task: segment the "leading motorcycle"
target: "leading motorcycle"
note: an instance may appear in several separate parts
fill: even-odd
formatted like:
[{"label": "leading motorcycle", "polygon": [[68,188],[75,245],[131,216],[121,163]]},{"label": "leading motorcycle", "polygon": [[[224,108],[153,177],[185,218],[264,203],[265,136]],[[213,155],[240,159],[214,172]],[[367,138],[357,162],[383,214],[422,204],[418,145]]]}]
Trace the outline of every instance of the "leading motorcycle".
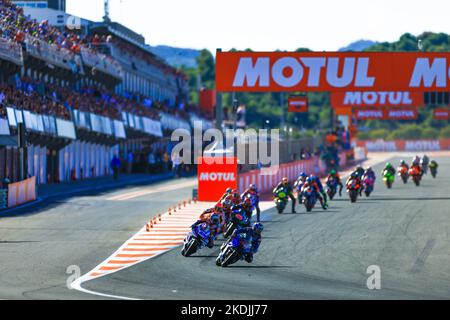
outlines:
[{"label": "leading motorcycle", "polygon": [[221,246],[221,250],[216,260],[216,266],[226,267],[237,262],[242,259],[246,253],[250,252],[251,248],[251,244],[246,239],[246,233],[241,233],[234,236],[229,240]]}]

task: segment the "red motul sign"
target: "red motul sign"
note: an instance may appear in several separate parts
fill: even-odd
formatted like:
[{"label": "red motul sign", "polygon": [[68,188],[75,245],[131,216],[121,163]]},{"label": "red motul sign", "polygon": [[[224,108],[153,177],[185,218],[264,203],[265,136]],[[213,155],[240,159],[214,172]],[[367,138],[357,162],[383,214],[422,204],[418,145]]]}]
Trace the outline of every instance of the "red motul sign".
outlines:
[{"label": "red motul sign", "polygon": [[354,115],[356,119],[361,120],[372,120],[376,119],[383,120],[414,120],[418,118],[418,112],[416,108],[358,108],[354,110]]},{"label": "red motul sign", "polygon": [[433,112],[433,118],[436,120],[450,120],[450,109],[446,109],[438,108],[440,109],[435,109]]},{"label": "red motul sign", "polygon": [[288,111],[290,112],[303,113],[307,113],[308,111],[308,98],[305,96],[290,96],[288,100]]},{"label": "red motul sign", "polygon": [[219,200],[227,188],[237,189],[237,158],[233,157],[225,158],[227,157],[200,157],[198,163],[198,201],[208,201],[215,202]]},{"label": "red motul sign", "polygon": [[450,91],[450,52],[435,53],[427,52],[217,52],[216,59],[216,82],[218,91],[227,92],[241,91],[262,92],[276,92],[344,91]]},{"label": "red motul sign", "polygon": [[332,92],[330,98],[331,104],[334,108],[343,106],[362,107],[424,107],[424,96],[422,92],[391,92],[387,91],[375,92],[367,91],[365,92],[358,91],[354,92]]}]

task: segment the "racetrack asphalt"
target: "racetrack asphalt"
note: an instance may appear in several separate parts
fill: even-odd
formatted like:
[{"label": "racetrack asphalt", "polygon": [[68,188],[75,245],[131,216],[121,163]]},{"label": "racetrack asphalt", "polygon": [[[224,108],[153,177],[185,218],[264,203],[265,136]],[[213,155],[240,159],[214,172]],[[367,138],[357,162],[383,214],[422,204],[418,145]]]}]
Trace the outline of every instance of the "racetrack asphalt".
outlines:
[{"label": "racetrack asphalt", "polygon": [[[179,248],[124,270],[83,284],[86,289],[107,294],[142,299],[450,299],[450,157],[444,156],[436,158],[440,164],[438,179],[425,176],[422,186],[417,188],[411,182],[404,186],[397,178],[393,190],[386,190],[380,178],[381,165],[375,166],[378,178],[373,196],[359,199],[356,204],[351,204],[346,194],[332,202],[328,212],[318,208],[308,215],[303,208],[297,207],[298,214],[277,214],[273,208],[262,215],[265,226],[261,247],[253,263],[239,262],[229,268],[216,268],[214,261],[222,241],[218,241],[214,249],[203,249],[191,258],[182,258]],[[0,299],[98,299],[103,297],[68,289],[66,267],[77,264],[84,274],[100,263],[146,223],[150,217],[189,197],[195,184],[195,179],[183,179],[136,188],[73,197],[68,199],[52,199],[13,217],[0,218]],[[379,265],[381,272],[381,290],[369,290],[366,285],[368,266]],[[392,160],[396,165],[401,158],[397,157]]]},{"label": "racetrack asphalt", "polygon": [[[242,261],[228,268],[217,268],[214,262],[222,241],[217,242],[215,249],[204,249],[191,258],[183,258],[177,249],[156,258],[106,277],[86,283],[85,287],[95,291],[142,299],[450,299],[450,291],[450,158],[438,158],[441,165],[438,180],[426,175],[420,188],[416,187],[410,182],[405,186],[397,178],[393,190],[387,190],[380,177],[381,165],[375,166],[378,178],[374,195],[369,198],[362,197],[356,204],[351,204],[346,193],[331,204],[330,210],[315,209],[312,214],[306,214],[305,209],[297,207],[298,214],[277,214],[273,208],[263,215],[265,226],[262,245],[252,265]],[[368,266],[379,266],[381,273],[381,290],[371,290],[367,289]],[[397,164],[401,158],[394,158],[393,163]]]}]

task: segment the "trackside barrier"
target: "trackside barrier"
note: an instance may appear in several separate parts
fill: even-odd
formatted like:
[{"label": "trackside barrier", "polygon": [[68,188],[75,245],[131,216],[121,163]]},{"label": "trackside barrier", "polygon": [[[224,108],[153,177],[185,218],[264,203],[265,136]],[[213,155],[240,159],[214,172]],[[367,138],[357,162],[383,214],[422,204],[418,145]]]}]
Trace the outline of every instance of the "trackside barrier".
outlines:
[{"label": "trackside barrier", "polygon": [[33,177],[16,183],[12,183],[8,185],[8,207],[10,208],[14,207],[36,200],[36,179],[37,178]]},{"label": "trackside barrier", "polygon": [[363,147],[355,147],[354,150],[354,157],[355,161],[367,160],[368,152],[367,148]]},{"label": "trackside barrier", "polygon": [[[255,170],[238,175],[238,188],[241,193],[252,183],[257,185],[260,192],[263,193],[272,191],[275,186],[281,181],[283,177],[287,177],[291,181],[298,179],[298,174],[303,171],[309,174],[313,173],[318,176],[321,176],[326,173],[326,167],[325,163],[315,156],[313,158],[280,165],[279,169],[273,168],[259,170]],[[351,165],[353,160],[358,161],[367,159],[367,149],[363,148],[358,148],[344,151],[339,154],[341,168]]]},{"label": "trackside barrier", "polygon": [[299,173],[303,171],[310,173],[320,174],[319,159],[315,157],[307,160],[302,160],[280,165],[278,169],[274,168],[270,168],[250,171],[251,172],[243,173],[238,175],[238,188],[240,192],[244,192],[247,187],[252,183],[257,185],[260,192],[263,193],[271,191],[281,181],[283,177],[287,177],[291,181],[297,178]]},{"label": "trackside barrier", "polygon": [[356,140],[356,146],[361,147],[367,148],[368,151],[439,151],[450,150],[450,139],[409,140],[394,140],[388,141],[381,139],[376,140]]}]

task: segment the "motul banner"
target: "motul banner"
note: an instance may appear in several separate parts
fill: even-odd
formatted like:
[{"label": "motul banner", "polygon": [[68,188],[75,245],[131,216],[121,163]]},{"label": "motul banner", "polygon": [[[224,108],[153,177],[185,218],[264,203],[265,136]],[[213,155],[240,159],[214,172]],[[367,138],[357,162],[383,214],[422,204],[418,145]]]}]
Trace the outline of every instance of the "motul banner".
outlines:
[{"label": "motul banner", "polygon": [[416,120],[418,117],[418,113],[417,109],[412,108],[414,109],[384,109],[385,115],[385,119],[390,120]]},{"label": "motul banner", "polygon": [[233,157],[228,158],[222,157],[201,157],[198,161],[198,201],[210,201],[214,202],[219,200],[227,188],[237,189],[237,158]]},{"label": "motul banner", "polygon": [[245,91],[255,92],[296,91],[370,91],[374,92],[385,91],[450,91],[450,52],[437,53],[421,52],[217,52],[216,59],[216,80],[217,90],[222,92]]},{"label": "motul banner", "polygon": [[438,120],[450,120],[450,109],[435,109],[433,112],[433,119]]},{"label": "motul banner", "polygon": [[382,151],[439,151],[450,150],[450,139],[423,140],[396,140],[386,141],[382,139],[377,140],[356,140],[356,145],[360,147],[365,147],[369,152]]},{"label": "motul banner", "polygon": [[309,108],[308,102],[308,98],[305,96],[290,96],[288,100],[288,110],[289,112],[302,113],[307,113]]},{"label": "motul banner", "polygon": [[354,110],[354,115],[356,119],[361,120],[379,119],[382,120],[414,120],[418,118],[418,113],[417,109],[413,108],[397,108],[393,109],[387,108],[359,108]]},{"label": "motul banner", "polygon": [[332,92],[330,96],[331,104],[334,108],[343,106],[362,107],[424,107],[424,94],[421,92],[390,92],[386,91],[376,92],[367,91],[365,92],[358,91],[354,92]]}]

